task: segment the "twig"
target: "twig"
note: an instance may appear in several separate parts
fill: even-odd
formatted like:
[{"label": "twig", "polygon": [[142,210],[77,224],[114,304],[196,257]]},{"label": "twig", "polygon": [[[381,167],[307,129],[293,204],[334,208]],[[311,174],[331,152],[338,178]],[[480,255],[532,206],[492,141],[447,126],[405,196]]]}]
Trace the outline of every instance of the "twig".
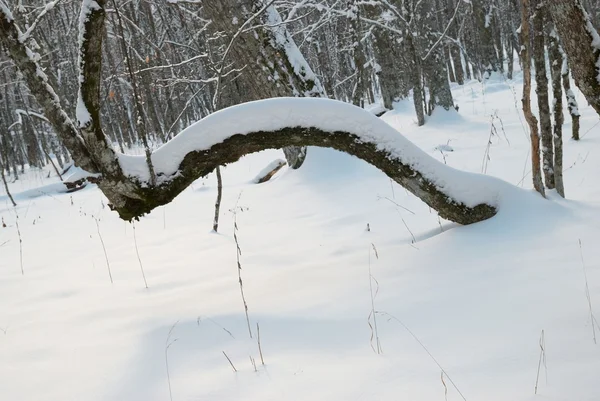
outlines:
[{"label": "twig", "polygon": [[237,234],[238,230],[237,219],[238,204],[241,197],[241,191],[235,205],[233,210],[234,228],[234,239],[236,246],[236,258],[238,270],[238,278],[240,290],[241,295],[244,307],[247,324],[248,330],[251,339],[252,335],[250,324],[248,310],[248,306],[245,297],[243,289],[243,283],[241,274],[242,268],[240,260],[241,252],[241,248],[240,248]]},{"label": "twig", "polygon": [[136,234],[135,222],[132,222],[133,231],[134,241],[136,252],[140,267],[146,289],[148,289],[148,285],[146,279],[142,262],[140,256],[137,243]]},{"label": "twig", "polygon": [[172,393],[172,389],[171,385],[170,374],[168,358],[168,351],[171,345],[177,341],[179,339],[175,339],[172,341],[170,341],[171,336],[173,331],[177,324],[178,324],[179,320],[173,324],[168,333],[167,340],[166,338],[165,345],[165,361],[168,384],[170,400],[172,401],[173,400]]},{"label": "twig", "polygon": [[443,384],[444,388],[445,401],[447,401],[447,399],[448,389],[446,384],[444,380],[444,373],[445,372],[441,371],[441,376],[440,376],[442,384]]},{"label": "twig", "polygon": [[401,325],[425,351],[438,367],[442,372],[448,379],[464,401],[466,401],[466,399],[455,383],[444,368],[440,364],[427,348],[419,339],[404,323],[394,316],[386,312],[377,312],[388,316],[390,319],[395,321]]},{"label": "twig", "polygon": [[111,283],[112,284],[113,284],[113,280],[108,257],[105,245],[100,231],[99,226],[98,219],[95,217],[93,217],[97,227],[97,230],[101,244],[103,248],[104,253],[108,272]]},{"label": "twig", "polygon": [[[374,300],[378,292],[379,288],[379,284],[377,280],[373,277],[371,269],[371,246],[377,259],[378,259],[378,253],[375,246],[372,242],[369,248],[368,263],[369,277],[369,281],[371,304],[371,310],[368,317],[368,324],[372,331],[371,338],[371,347],[376,354],[381,354],[382,350],[378,333],[378,328],[377,324],[376,313],[374,305]],[[373,282],[374,280],[377,286],[375,292],[373,290]],[[373,345],[373,337],[375,337],[376,349]],[[373,326],[371,326],[371,317],[373,321]]]},{"label": "twig", "polygon": [[259,353],[261,359],[261,363],[264,367],[265,363],[264,362],[262,350],[260,338],[260,331],[259,324],[257,321],[257,341],[258,345]]},{"label": "twig", "polygon": [[415,212],[399,204],[393,200],[387,197],[378,196],[378,200],[384,199],[399,207],[405,210],[414,215],[415,215]]},{"label": "twig", "polygon": [[229,362],[235,373],[236,371],[237,373],[237,370],[231,360],[227,355],[225,352],[226,351],[222,351],[223,354]]},{"label": "twig", "polygon": [[16,215],[15,223],[19,240],[19,244],[20,262],[20,266],[22,275],[24,275],[23,255],[22,240],[19,224],[18,222],[19,218],[18,214],[15,209],[15,217]]},{"label": "twig", "polygon": [[[218,324],[217,322],[210,318],[205,318],[214,324],[218,327],[225,331],[231,338],[235,339],[234,335],[227,329],[224,327]],[[197,323],[199,327],[199,325],[202,319],[202,318],[200,315],[197,319]]]},{"label": "twig", "polygon": [[592,327],[593,337],[594,344],[597,344],[597,341],[595,327],[595,323],[598,324],[598,323],[594,315],[592,305],[587,276],[587,274],[583,257],[582,246],[581,238],[579,242],[580,253],[582,264],[584,274],[585,284],[585,290],[586,296],[588,303],[591,322]]},{"label": "twig", "polygon": [[539,342],[540,350],[540,355],[538,363],[537,373],[534,394],[537,394],[538,384],[539,380],[539,376],[542,364],[543,364],[545,370],[546,378],[546,383],[547,381],[547,367],[546,363],[545,344],[544,330],[542,330]]}]

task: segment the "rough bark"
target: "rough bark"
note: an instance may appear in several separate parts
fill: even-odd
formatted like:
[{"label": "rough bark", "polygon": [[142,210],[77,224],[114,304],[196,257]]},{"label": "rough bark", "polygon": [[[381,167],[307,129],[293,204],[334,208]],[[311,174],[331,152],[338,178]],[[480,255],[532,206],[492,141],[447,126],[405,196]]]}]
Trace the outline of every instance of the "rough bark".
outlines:
[{"label": "rough bark", "polygon": [[455,200],[443,190],[438,188],[419,171],[404,163],[396,156],[380,148],[378,143],[361,141],[356,135],[346,132],[326,132],[316,128],[289,127],[274,131],[262,131],[240,135],[234,135],[220,143],[213,146],[206,150],[189,152],[178,167],[178,174],[165,184],[153,188],[138,186],[137,199],[132,198],[115,208],[123,219],[129,220],[145,214],[157,207],[168,203],[195,180],[210,173],[219,165],[235,162],[244,155],[268,149],[281,148],[291,145],[328,147],[353,155],[373,165],[418,197],[438,212],[441,217],[463,224],[469,224],[484,220],[494,215],[496,211],[493,206],[485,204],[469,207]]},{"label": "rough bark", "polygon": [[535,70],[536,90],[538,104],[542,150],[542,158],[543,162],[542,167],[545,184],[548,189],[554,189],[555,185],[554,174],[554,162],[551,117],[548,94],[548,82],[545,58],[544,10],[540,0],[532,0],[531,4],[533,13],[533,58]]},{"label": "rough bark", "polygon": [[[288,50],[290,46],[296,47],[284,24],[269,28],[275,22],[270,20],[277,11],[272,6],[245,26],[244,32],[238,33],[244,22],[252,18],[262,7],[262,2],[257,0],[224,0],[203,2],[202,15],[212,23],[207,27],[213,36],[223,38],[221,44],[224,49],[230,48],[227,57],[222,63],[231,65],[230,69],[237,72],[222,78],[222,83],[215,110],[245,102],[275,97],[292,96],[325,96],[323,88],[310,69],[305,60],[292,60]],[[306,149],[291,147],[285,149],[284,153],[290,167],[295,169],[301,166],[306,156]]]},{"label": "rough bark", "polygon": [[14,207],[18,206],[17,205],[9,189],[6,179],[4,171],[4,166],[0,159],[0,177],[2,180],[5,190],[5,191],[11,202],[13,206]]},{"label": "rough bark", "polygon": [[421,67],[413,41],[413,37],[408,33],[404,42],[405,44],[406,56],[408,60],[410,70],[407,72],[410,76],[411,85],[413,90],[413,100],[417,117],[417,122],[419,126],[425,125],[425,118],[423,106],[424,105],[421,81]]},{"label": "rough bark", "polygon": [[563,86],[565,94],[567,101],[567,106],[571,117],[572,125],[572,139],[576,140],[580,140],[579,134],[580,124],[579,120],[580,118],[579,107],[575,95],[571,88],[570,81],[570,74],[569,70],[566,56],[561,48],[559,48],[561,52],[562,60],[562,76]]},{"label": "rough bark", "polygon": [[222,179],[220,165],[217,165],[215,169],[217,181],[217,198],[215,204],[215,211],[213,223],[213,231],[218,232],[219,219],[221,202],[222,196]]},{"label": "rough bark", "polygon": [[529,0],[522,0],[522,5],[521,14],[522,18],[521,23],[521,55],[523,70],[523,82],[524,80],[522,103],[525,117],[530,129],[531,145],[532,177],[535,190],[545,197],[545,195],[540,164],[540,141],[537,118],[533,114],[531,108],[531,75],[530,34],[529,20],[530,12],[530,4]]},{"label": "rough bark", "polygon": [[600,115],[600,83],[598,77],[600,70],[599,64],[600,56],[600,43],[598,43],[598,34],[595,30],[580,0],[547,0],[548,10],[554,22],[564,50],[567,55],[569,66],[576,84],[596,112]]},{"label": "rough bark", "polygon": [[554,167],[555,187],[560,196],[565,197],[563,174],[563,151],[562,128],[564,122],[562,96],[563,95],[561,82],[562,78],[562,57],[559,46],[558,38],[553,28],[548,37],[548,52],[551,69],[553,97],[554,97],[553,105],[554,125],[553,135],[554,151]]}]

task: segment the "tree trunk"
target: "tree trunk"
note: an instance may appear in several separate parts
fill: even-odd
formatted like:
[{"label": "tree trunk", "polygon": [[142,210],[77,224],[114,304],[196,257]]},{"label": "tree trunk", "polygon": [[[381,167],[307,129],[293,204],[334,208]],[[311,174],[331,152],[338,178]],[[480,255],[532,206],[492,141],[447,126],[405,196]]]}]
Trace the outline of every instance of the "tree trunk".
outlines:
[{"label": "tree trunk", "polygon": [[576,84],[594,109],[600,116],[600,83],[598,77],[600,68],[598,64],[600,57],[600,38],[580,0],[547,0],[548,10],[554,22]]},{"label": "tree trunk", "polygon": [[[216,52],[227,59],[220,60],[221,66],[231,64],[230,71],[221,71],[221,83],[215,104],[215,110],[250,101],[276,97],[293,96],[325,97],[324,91],[319,81],[301,54],[274,7],[270,6],[259,15],[263,2],[258,0],[223,0],[203,2],[202,12],[204,17],[212,22],[208,26],[209,32],[224,39],[220,43],[227,53]],[[295,169],[303,165],[307,150],[292,146],[284,151],[289,167]],[[235,72],[227,76],[223,76],[224,72]]]},{"label": "tree trunk", "polygon": [[554,178],[554,162],[551,119],[548,95],[548,82],[545,59],[544,34],[544,10],[542,6],[541,0],[532,0],[531,4],[533,13],[533,58],[535,70],[536,86],[536,91],[538,103],[542,149],[542,158],[543,160],[542,169],[544,173],[545,184],[548,189],[554,189],[555,185]]},{"label": "tree trunk", "polygon": [[408,72],[411,78],[411,84],[413,91],[413,100],[417,117],[417,123],[419,127],[425,124],[424,106],[421,81],[421,68],[419,60],[417,58],[417,53],[414,45],[412,36],[409,33],[406,37],[405,42],[406,55],[409,61],[410,69]]},{"label": "tree trunk", "polygon": [[529,20],[530,14],[530,4],[529,0],[522,0],[521,49],[521,56],[523,68],[523,79],[524,81],[522,101],[524,114],[530,129],[531,145],[532,174],[533,184],[536,191],[545,196],[540,165],[540,141],[537,118],[533,114],[531,108],[531,75],[530,36]]},{"label": "tree trunk", "polygon": [[561,52],[562,60],[562,77],[564,90],[567,101],[567,105],[572,122],[572,139],[576,140],[580,140],[579,134],[580,122],[579,124],[580,115],[576,98],[574,93],[571,88],[570,81],[570,75],[566,56],[561,48],[559,48]]},{"label": "tree trunk", "polygon": [[1,159],[0,162],[0,177],[2,180],[6,193],[10,200],[13,206],[14,207],[18,206],[17,205],[13,198],[8,186],[5,175],[3,162],[2,164]]},{"label": "tree trunk", "polygon": [[552,86],[554,100],[553,104],[554,124],[553,138],[554,146],[554,167],[555,187],[560,196],[565,197],[563,177],[563,154],[562,127],[564,122],[562,96],[563,95],[561,83],[562,77],[562,57],[559,46],[558,38],[554,29],[552,29],[548,37],[548,46],[549,60],[551,68]]}]

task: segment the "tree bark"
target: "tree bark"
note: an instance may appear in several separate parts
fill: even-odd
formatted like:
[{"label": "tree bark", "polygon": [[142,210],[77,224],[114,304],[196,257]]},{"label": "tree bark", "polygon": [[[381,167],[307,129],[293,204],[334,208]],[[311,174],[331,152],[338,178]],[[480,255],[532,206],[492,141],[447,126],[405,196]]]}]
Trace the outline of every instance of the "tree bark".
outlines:
[{"label": "tree bark", "polygon": [[545,184],[548,189],[554,189],[555,185],[554,174],[554,162],[552,132],[552,127],[548,95],[548,82],[545,57],[544,11],[541,0],[532,0],[531,4],[533,13],[533,58],[535,70],[536,86],[540,125],[540,131],[542,147],[542,158],[543,162],[542,167]]},{"label": "tree bark", "polygon": [[[256,15],[262,8],[262,1],[254,0],[222,0],[203,2],[202,15],[212,23],[208,25],[209,33],[216,37],[225,37],[220,43],[224,49],[229,49],[229,54],[222,55],[227,59],[221,61],[221,66],[231,64],[230,71],[238,71],[223,78],[217,95],[216,110],[245,102],[275,97],[294,96],[305,96],[326,97],[322,86],[297,48],[285,25],[281,23],[277,10],[271,5],[260,15]],[[283,150],[290,168],[297,169],[302,165],[306,156],[306,150],[293,146]],[[244,23],[252,19],[242,32],[238,32]]]},{"label": "tree bark", "polygon": [[565,94],[567,101],[567,106],[571,117],[572,125],[572,140],[578,140],[581,138],[579,137],[580,121],[579,123],[580,115],[578,105],[575,95],[571,88],[570,81],[570,74],[567,61],[567,58],[562,48],[558,48],[561,52],[562,60],[562,76],[563,86]]},{"label": "tree bark", "polygon": [[554,22],[569,64],[575,82],[589,103],[600,116],[600,83],[598,77],[600,70],[599,64],[600,56],[600,38],[580,0],[548,0],[547,4],[548,10]]},{"label": "tree bark", "polygon": [[554,167],[555,187],[560,196],[565,197],[563,174],[563,151],[562,128],[564,122],[562,96],[563,96],[561,82],[562,78],[562,57],[559,46],[558,38],[554,29],[552,29],[548,37],[548,49],[552,80],[552,88],[554,100],[553,103],[554,127],[553,133],[554,153]]},{"label": "tree bark", "polygon": [[540,165],[540,141],[537,118],[533,114],[531,108],[531,74],[530,35],[529,19],[530,15],[530,4],[529,0],[522,0],[521,21],[521,54],[523,69],[523,79],[524,81],[522,103],[525,117],[530,129],[531,145],[532,177],[535,190],[545,197],[545,194]]}]

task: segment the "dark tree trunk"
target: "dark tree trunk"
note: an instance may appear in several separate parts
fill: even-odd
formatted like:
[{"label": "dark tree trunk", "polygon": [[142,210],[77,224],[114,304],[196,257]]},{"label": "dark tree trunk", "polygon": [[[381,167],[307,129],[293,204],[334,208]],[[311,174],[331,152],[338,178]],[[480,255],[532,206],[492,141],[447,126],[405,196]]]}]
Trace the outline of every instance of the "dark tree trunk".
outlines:
[{"label": "dark tree trunk", "polygon": [[579,120],[580,116],[578,104],[574,93],[571,88],[570,81],[570,75],[566,56],[561,48],[562,63],[561,61],[562,68],[562,73],[563,85],[566,98],[567,101],[567,105],[572,122],[572,139],[576,140],[580,140],[579,134],[580,124]]},{"label": "dark tree trunk", "polygon": [[599,70],[598,63],[600,56],[600,46],[596,39],[598,35],[582,5],[581,0],[547,0],[547,7],[554,22],[568,60],[569,66],[576,84],[584,95],[589,103],[600,116],[600,83],[598,79]]},{"label": "dark tree trunk", "polygon": [[553,136],[554,150],[554,169],[555,187],[560,196],[565,197],[563,177],[563,151],[562,128],[564,122],[562,96],[563,95],[561,83],[562,77],[562,57],[559,46],[558,38],[553,28],[548,37],[548,46],[549,60],[551,68],[552,84],[552,88],[554,100],[553,104],[554,126]]},{"label": "dark tree trunk", "polygon": [[531,4],[533,15],[533,58],[535,70],[536,86],[536,91],[538,103],[542,149],[542,156],[543,162],[542,167],[544,174],[545,184],[548,189],[554,189],[555,185],[554,178],[554,163],[551,116],[548,95],[548,82],[545,59],[544,32],[544,10],[542,6],[541,0],[532,0]]},{"label": "dark tree trunk", "polygon": [[540,141],[537,118],[533,114],[531,108],[531,80],[530,29],[529,25],[530,13],[530,4],[529,0],[522,0],[521,41],[521,57],[523,68],[523,79],[524,81],[522,101],[524,114],[530,129],[531,145],[532,177],[535,190],[545,197],[544,187],[540,165]]},{"label": "dark tree trunk", "polygon": [[[273,6],[268,7],[264,12],[245,26],[244,32],[238,32],[244,23],[254,16],[262,9],[262,1],[254,0],[223,0],[203,2],[203,16],[212,22],[208,27],[210,32],[224,36],[221,46],[224,50],[229,49],[229,53],[217,52],[218,57],[226,57],[226,60],[214,60],[222,65],[231,64],[231,69],[240,71],[226,77],[222,75],[217,100],[214,105],[216,110],[245,102],[275,97],[294,96],[314,96],[321,97],[325,95],[320,83],[300,53],[288,32],[286,26],[279,21],[279,15]],[[284,152],[291,168],[299,168],[304,161],[307,150],[292,146]]]}]

